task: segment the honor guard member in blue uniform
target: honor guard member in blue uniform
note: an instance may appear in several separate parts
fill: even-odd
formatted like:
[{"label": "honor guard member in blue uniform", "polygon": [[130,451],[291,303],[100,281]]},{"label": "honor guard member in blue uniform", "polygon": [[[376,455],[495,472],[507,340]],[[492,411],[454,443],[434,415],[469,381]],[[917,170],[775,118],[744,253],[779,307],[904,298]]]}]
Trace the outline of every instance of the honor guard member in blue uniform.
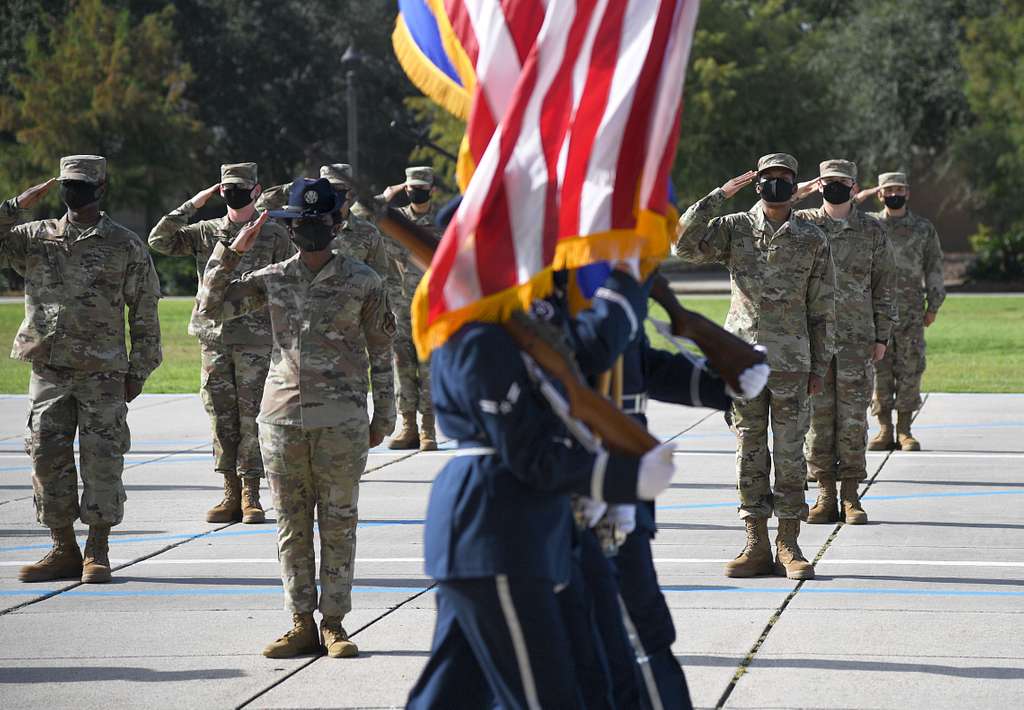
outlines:
[{"label": "honor guard member in blue uniform", "polygon": [[[569,640],[556,598],[556,589],[569,582],[572,524],[567,493],[575,492],[611,502],[651,500],[666,488],[672,476],[671,446],[660,446],[641,458],[589,451],[574,443],[566,424],[555,414],[517,345],[501,326],[471,321],[431,355],[432,396],[444,432],[458,440],[460,452],[444,468],[432,486],[425,531],[426,572],[438,581],[438,614],[430,659],[409,698],[409,708],[582,708]],[[632,314],[641,307],[633,302]]]}]

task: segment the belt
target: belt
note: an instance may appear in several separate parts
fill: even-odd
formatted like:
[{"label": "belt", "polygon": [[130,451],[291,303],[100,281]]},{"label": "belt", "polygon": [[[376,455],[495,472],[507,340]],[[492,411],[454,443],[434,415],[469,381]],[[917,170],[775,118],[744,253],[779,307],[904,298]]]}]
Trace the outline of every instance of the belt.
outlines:
[{"label": "belt", "polygon": [[624,396],[622,400],[622,411],[627,414],[643,414],[645,413],[648,400],[648,396],[646,392],[642,392],[634,395]]},{"label": "belt", "polygon": [[491,447],[475,446],[477,447],[456,448],[454,452],[454,456],[483,456],[496,454],[497,452],[495,448]]}]

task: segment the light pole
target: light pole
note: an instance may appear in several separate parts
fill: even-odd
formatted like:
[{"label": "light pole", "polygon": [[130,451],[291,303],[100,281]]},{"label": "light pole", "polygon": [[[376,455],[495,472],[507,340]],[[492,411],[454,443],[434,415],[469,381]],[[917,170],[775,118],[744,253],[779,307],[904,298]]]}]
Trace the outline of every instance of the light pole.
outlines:
[{"label": "light pole", "polygon": [[362,56],[350,43],[341,58],[342,68],[346,70],[347,129],[348,161],[352,168],[353,174],[359,175],[358,160],[358,127],[356,81],[356,71],[362,63]]}]

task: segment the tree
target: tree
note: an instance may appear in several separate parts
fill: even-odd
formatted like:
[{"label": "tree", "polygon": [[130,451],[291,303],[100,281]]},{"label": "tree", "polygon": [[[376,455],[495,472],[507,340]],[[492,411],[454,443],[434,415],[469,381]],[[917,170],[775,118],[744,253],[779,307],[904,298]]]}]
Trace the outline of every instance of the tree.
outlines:
[{"label": "tree", "polygon": [[76,153],[94,153],[108,157],[110,176],[107,204],[115,207],[128,206],[146,211],[148,221],[154,221],[164,192],[180,184],[183,171],[194,161],[202,130],[183,94],[192,76],[190,66],[181,60],[173,24],[175,12],[171,4],[134,22],[126,10],[117,11],[98,0],[77,0],[63,19],[48,21],[48,31],[26,37],[23,69],[9,78],[15,95],[0,98],[0,129],[13,135],[16,143],[7,145],[0,166],[0,191],[13,195],[25,187],[55,174],[59,156]]}]

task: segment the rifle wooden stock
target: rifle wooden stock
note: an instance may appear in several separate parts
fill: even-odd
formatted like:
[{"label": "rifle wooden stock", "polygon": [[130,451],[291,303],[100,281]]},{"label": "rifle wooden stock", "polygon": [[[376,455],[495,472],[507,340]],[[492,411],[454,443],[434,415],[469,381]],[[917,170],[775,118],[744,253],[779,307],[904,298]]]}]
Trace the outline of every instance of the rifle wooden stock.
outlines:
[{"label": "rifle wooden stock", "polygon": [[568,363],[563,355],[527,326],[515,319],[510,319],[502,324],[522,350],[532,357],[547,373],[562,383],[567,392],[571,414],[584,423],[599,437],[607,447],[620,453],[641,457],[660,443],[644,427],[615,407],[613,403],[590,388],[580,376],[577,370]]},{"label": "rifle wooden stock", "polygon": [[411,221],[400,212],[392,207],[388,207],[376,217],[377,225],[382,232],[407,248],[417,265],[424,270],[428,269],[440,242],[432,231]]},{"label": "rifle wooden stock", "polygon": [[660,274],[655,274],[650,297],[666,310],[671,320],[673,332],[677,335],[693,340],[707,357],[711,365],[734,391],[740,392],[739,377],[742,372],[755,365],[765,361],[765,354],[758,351],[750,344],[699,314],[685,309],[674,295],[666,279]]}]

